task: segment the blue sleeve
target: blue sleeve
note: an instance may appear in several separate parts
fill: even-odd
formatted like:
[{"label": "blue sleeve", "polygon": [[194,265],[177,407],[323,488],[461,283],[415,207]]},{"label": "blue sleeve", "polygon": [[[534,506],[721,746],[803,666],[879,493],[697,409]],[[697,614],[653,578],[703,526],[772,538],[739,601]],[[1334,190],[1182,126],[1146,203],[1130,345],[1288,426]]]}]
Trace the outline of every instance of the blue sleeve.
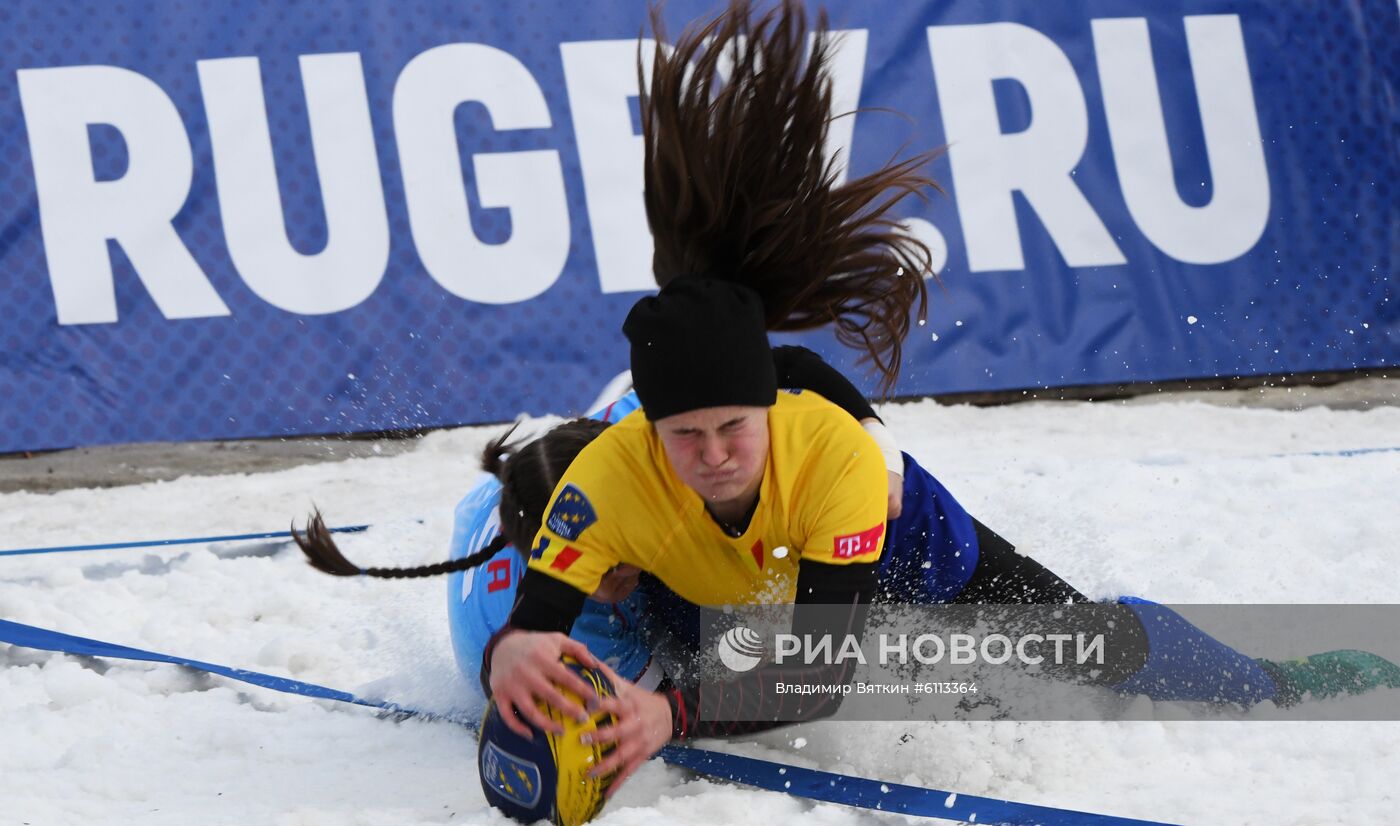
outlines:
[{"label": "blue sleeve", "polygon": [[644,642],[639,622],[644,613],[645,601],[639,590],[616,605],[604,604],[587,599],[583,610],[573,627],[571,637],[587,645],[591,653],[607,664],[622,677],[636,683],[649,690],[659,682],[659,672],[653,668],[651,651]]},{"label": "blue sleeve", "polygon": [[641,407],[635,391],[629,391],[617,400],[594,412],[588,417],[611,423],[615,423]]},{"label": "blue sleeve", "polygon": [[[526,567],[512,546],[507,546],[479,567],[451,574],[448,580],[448,616],[454,653],[459,669],[473,690],[477,690],[480,665],[486,644],[495,632],[505,625],[514,601],[516,589]],[[479,481],[457,506],[454,513],[454,526],[449,558],[454,560],[467,556],[486,545],[499,531],[498,505],[500,498],[500,483],[487,473]]]}]

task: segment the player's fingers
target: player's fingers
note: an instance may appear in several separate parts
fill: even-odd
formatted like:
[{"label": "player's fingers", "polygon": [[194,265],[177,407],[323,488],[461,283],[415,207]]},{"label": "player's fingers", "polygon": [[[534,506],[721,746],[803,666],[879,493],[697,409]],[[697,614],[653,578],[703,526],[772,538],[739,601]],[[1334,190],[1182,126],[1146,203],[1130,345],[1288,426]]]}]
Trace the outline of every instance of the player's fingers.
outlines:
[{"label": "player's fingers", "polygon": [[560,644],[561,653],[571,656],[586,667],[598,668],[602,664],[583,643],[570,637],[559,635],[563,638]]},{"label": "player's fingers", "polygon": [[646,750],[640,744],[640,731],[637,738],[628,740],[618,746],[609,757],[590,772],[590,776],[601,777],[613,772],[629,775],[650,757]]},{"label": "player's fingers", "polygon": [[594,667],[601,671],[613,683],[615,687],[622,682],[627,682],[618,676],[614,669],[604,662],[600,660]]},{"label": "player's fingers", "polygon": [[[594,691],[579,675],[556,659],[544,663],[536,670],[536,674],[543,678],[545,684],[551,687],[557,685],[574,693],[581,700],[577,701],[569,701],[569,705],[582,711],[582,703],[586,702],[595,696]],[[535,693],[542,696],[544,689],[542,688]]]},{"label": "player's fingers", "polygon": [[[587,713],[579,702],[560,691],[557,687],[547,684],[540,689],[538,696],[558,712],[582,722],[588,719]],[[563,733],[562,725],[555,723],[551,730],[557,733]]]},{"label": "player's fingers", "polygon": [[561,694],[551,699],[550,692],[557,694],[557,690],[550,684],[534,675],[531,679],[514,687],[510,694],[516,712],[531,724],[544,731],[556,734],[562,734],[564,729],[561,723],[552,719],[539,706],[540,700],[553,705],[557,701],[569,702]]},{"label": "player's fingers", "polygon": [[548,659],[540,664],[538,670],[551,683],[569,690],[578,696],[580,703],[584,703],[595,698],[594,687],[588,685],[581,676],[558,659]]},{"label": "player's fingers", "polygon": [[628,763],[628,753],[620,746],[588,772],[589,777],[595,778],[605,776],[621,769]]},{"label": "player's fingers", "polygon": [[[561,724],[551,719],[534,703],[516,705],[516,711],[533,725],[540,730],[555,734],[564,734],[564,728]],[[533,736],[527,730],[524,736]]]},{"label": "player's fingers", "polygon": [[[617,719],[623,719],[626,715],[625,704],[620,698],[614,697],[609,697],[601,700],[593,707],[593,714],[596,715],[608,714]],[[609,729],[615,728],[616,726],[611,725],[605,727]]]},{"label": "player's fingers", "polygon": [[497,702],[501,718],[508,729],[520,736],[527,738],[532,738],[532,733],[529,727],[517,718],[514,704],[507,699],[498,698]]},{"label": "player's fingers", "polygon": [[[606,677],[613,687],[614,692],[624,692],[631,685],[628,681],[618,676],[616,672],[605,663],[599,661],[597,668]],[[619,701],[615,697],[604,697],[600,694],[590,699],[589,708],[595,715],[605,708],[609,708],[609,713],[616,714]]]},{"label": "player's fingers", "polygon": [[600,744],[604,745],[617,742],[622,735],[620,725],[599,726],[596,730],[583,733],[580,738],[581,742],[586,745],[595,744]]}]

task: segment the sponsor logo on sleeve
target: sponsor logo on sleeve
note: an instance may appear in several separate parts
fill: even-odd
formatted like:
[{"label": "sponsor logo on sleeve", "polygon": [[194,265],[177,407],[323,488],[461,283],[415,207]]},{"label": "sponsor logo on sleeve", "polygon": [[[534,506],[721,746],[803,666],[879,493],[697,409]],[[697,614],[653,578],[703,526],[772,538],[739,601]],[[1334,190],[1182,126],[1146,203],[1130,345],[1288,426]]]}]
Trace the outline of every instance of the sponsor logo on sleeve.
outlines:
[{"label": "sponsor logo on sleeve", "polygon": [[882,522],[874,527],[859,533],[836,537],[834,547],[834,557],[838,559],[848,559],[875,552],[880,548],[879,543],[886,525]]},{"label": "sponsor logo on sleeve", "polygon": [[597,521],[596,512],[586,496],[575,484],[569,482],[556,499],[546,520],[546,527],[555,534],[569,541],[577,540],[586,529]]}]

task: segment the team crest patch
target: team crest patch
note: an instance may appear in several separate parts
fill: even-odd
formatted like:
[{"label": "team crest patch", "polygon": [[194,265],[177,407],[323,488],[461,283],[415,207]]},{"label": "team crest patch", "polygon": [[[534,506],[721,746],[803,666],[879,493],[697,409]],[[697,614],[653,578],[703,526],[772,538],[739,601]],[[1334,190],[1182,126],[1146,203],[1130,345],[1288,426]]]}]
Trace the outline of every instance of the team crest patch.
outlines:
[{"label": "team crest patch", "polygon": [[493,743],[487,742],[484,747],[481,759],[481,777],[499,794],[526,808],[533,808],[539,803],[542,791],[540,770],[535,763],[515,756],[501,749]]},{"label": "team crest patch", "polygon": [[569,541],[575,541],[591,525],[597,521],[596,512],[586,496],[575,484],[568,483],[557,498],[546,520],[546,525],[550,531]]},{"label": "team crest patch", "polygon": [[885,530],[885,524],[882,522],[874,527],[859,533],[843,536],[836,536],[834,543],[834,557],[838,559],[848,559],[874,552],[879,548],[879,542]]}]

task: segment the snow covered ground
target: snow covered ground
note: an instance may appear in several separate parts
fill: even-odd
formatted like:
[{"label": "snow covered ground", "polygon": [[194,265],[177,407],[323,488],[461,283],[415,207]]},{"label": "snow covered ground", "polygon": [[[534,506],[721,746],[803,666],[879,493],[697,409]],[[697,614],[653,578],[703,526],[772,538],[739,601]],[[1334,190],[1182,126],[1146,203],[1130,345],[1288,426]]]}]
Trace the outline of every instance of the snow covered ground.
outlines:
[{"label": "snow covered ground", "polygon": [[[1400,603],[1400,451],[1312,457],[1306,452],[1400,446],[1400,409],[1273,411],[1183,403],[1036,404],[983,409],[920,402],[884,410],[902,445],[941,478],[979,518],[1093,596],[1139,594],[1164,602]],[[446,724],[380,721],[370,710],[280,694],[167,666],[79,659],[0,645],[0,823],[12,824],[442,824],[507,822],[485,806],[474,768],[475,744],[466,729]],[[1182,722],[1165,707],[1159,721],[1134,723],[818,723],[716,747],[853,774],[1046,805],[1183,823],[1266,824],[1394,823],[1400,798],[1400,723],[1298,722],[1269,707],[1248,722]],[[310,569],[287,543],[231,544],[0,558],[0,618],[354,690],[370,686],[408,704],[450,709],[463,694],[449,647],[444,580],[368,581],[331,579]],[[433,432],[409,452],[251,475],[202,476],[113,489],[0,494],[0,545],[7,548],[275,530],[318,504],[331,524],[374,523],[372,531],[342,540],[348,556],[366,565],[418,564],[444,557],[452,508],[475,474],[475,454],[497,428]],[[893,823],[909,820],[703,781],[653,761],[619,793],[598,823]]]}]

